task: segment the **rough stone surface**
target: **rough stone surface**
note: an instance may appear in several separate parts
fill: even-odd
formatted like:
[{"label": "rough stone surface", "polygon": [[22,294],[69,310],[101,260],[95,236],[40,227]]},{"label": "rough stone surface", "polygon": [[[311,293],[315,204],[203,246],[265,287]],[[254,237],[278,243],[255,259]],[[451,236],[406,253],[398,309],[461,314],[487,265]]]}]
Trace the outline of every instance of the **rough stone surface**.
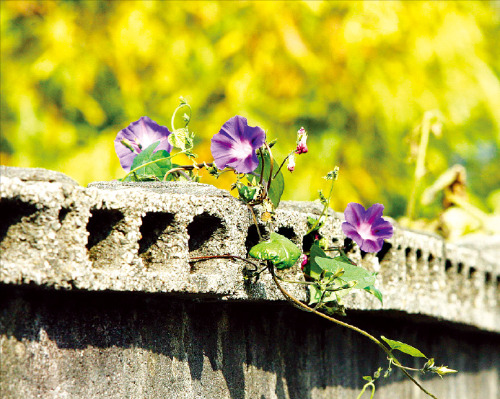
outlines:
[{"label": "rough stone surface", "polygon": [[[257,242],[257,232],[249,210],[226,191],[198,183],[137,183],[99,182],[85,188],[63,182],[25,181],[11,174],[3,177],[1,186],[3,217],[0,233],[0,247],[2,254],[1,282],[12,284],[33,284],[61,289],[107,290],[169,293],[230,300],[284,300],[266,272],[255,284],[244,281],[243,270],[248,265],[238,260],[219,259],[190,263],[189,259],[197,256],[230,254],[245,257],[250,247]],[[486,257],[478,248],[445,243],[440,237],[401,229],[396,226],[394,236],[377,255],[367,254],[362,257],[358,249],[351,255],[368,269],[379,272],[377,285],[384,293],[384,309],[424,315],[472,325],[492,331],[500,331],[498,284],[500,273],[500,262],[489,245]],[[322,207],[316,203],[285,202],[278,212],[276,230],[301,246],[312,238],[306,237],[308,216],[319,215]],[[342,215],[331,211],[331,215],[320,231],[333,245],[346,239],[341,230]],[[347,307],[357,309],[383,309],[377,300],[362,292],[356,292],[346,299]],[[285,284],[286,289],[300,299],[306,300],[305,290],[299,285]],[[296,267],[280,273],[286,278],[300,279],[300,270]],[[20,170],[21,177],[31,173]]]},{"label": "rough stone surface", "polygon": [[[158,294],[141,295],[136,293],[104,292],[64,292],[32,290],[10,286],[0,292],[1,313],[0,318],[2,361],[0,365],[0,393],[4,399],[58,398],[85,399],[89,398],[262,399],[355,399],[363,384],[362,376],[372,374],[378,367],[387,365],[386,357],[366,338],[288,306],[261,303],[189,301]],[[497,399],[499,394],[500,341],[498,335],[457,329],[444,323],[414,322],[384,313],[369,314],[353,311],[346,321],[366,328],[375,334],[401,340],[419,347],[425,354],[434,356],[438,362],[460,370],[458,374],[441,379],[436,376],[417,376],[427,389],[442,399],[470,398]],[[397,371],[378,385],[376,397],[387,399],[424,399],[424,395]],[[418,366],[408,358],[407,365]]]},{"label": "rough stone surface", "polygon": [[39,181],[56,182],[69,184],[77,186],[79,182],[77,182],[68,176],[60,172],[58,172],[41,168],[31,168],[9,167],[0,164],[0,177],[15,177],[23,181]]},{"label": "rough stone surface", "polygon": [[[384,359],[365,339],[328,325],[288,306],[266,272],[254,283],[243,279],[243,269],[249,265],[239,260],[217,259],[192,263],[196,256],[233,254],[244,258],[259,238],[248,209],[226,191],[202,184],[99,182],[85,189],[57,172],[2,168],[0,191],[0,292],[3,298],[0,319],[1,355],[0,396],[8,398],[71,398],[138,397],[157,398],[353,398],[360,389],[362,375],[371,374]],[[377,285],[384,295],[383,307],[372,297],[359,291],[345,299],[349,314],[354,313],[358,324],[368,323],[371,330],[413,344],[445,364],[465,372],[442,380],[433,378],[425,384],[442,399],[459,397],[498,398],[500,312],[499,308],[500,250],[494,238],[459,244],[446,243],[439,237],[395,227],[395,235],[376,256],[354,250],[350,255],[369,270],[378,271]],[[279,209],[276,230],[301,246],[309,244],[307,216],[319,216],[321,204],[284,202]],[[395,377],[382,383],[379,398],[423,398],[411,384]],[[320,231],[333,245],[346,239],[341,230],[342,215],[332,211]],[[302,286],[284,283],[285,288],[302,301],[307,298]],[[299,279],[301,272],[297,267],[279,273],[287,279]]]}]

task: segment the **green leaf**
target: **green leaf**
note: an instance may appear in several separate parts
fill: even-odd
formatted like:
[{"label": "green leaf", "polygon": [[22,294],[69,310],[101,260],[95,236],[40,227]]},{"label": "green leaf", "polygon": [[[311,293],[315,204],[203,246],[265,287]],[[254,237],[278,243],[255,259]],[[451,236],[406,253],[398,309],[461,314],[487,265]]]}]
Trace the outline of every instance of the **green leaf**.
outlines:
[{"label": "green leaf", "polygon": [[318,257],[327,257],[326,253],[315,243],[311,247],[309,259],[308,263],[304,267],[304,273],[308,276],[316,280],[320,280],[323,269],[316,263],[315,258]]},{"label": "green leaf", "polygon": [[337,315],[346,316],[345,307],[345,306],[337,301],[328,301],[330,302],[324,304],[321,309],[324,312],[331,315]]},{"label": "green leaf", "polygon": [[158,160],[154,165],[155,165],[160,169],[160,173],[157,177],[162,179],[165,175],[172,167],[171,159],[162,159],[170,157],[170,154],[165,150],[160,150],[158,151],[152,155],[150,159],[151,161]]},{"label": "green leaf", "polygon": [[258,188],[256,187],[250,187],[242,184],[238,184],[237,187],[238,192],[241,199],[246,203],[253,201],[258,193]]},{"label": "green leaf", "polygon": [[[284,190],[284,180],[282,172],[280,171],[272,182],[268,193],[269,197],[275,208],[277,208]],[[263,184],[267,184],[269,180],[270,176],[270,167],[271,163],[270,156],[268,152],[264,152],[264,167]],[[256,173],[260,176],[262,168],[262,157],[259,152],[259,165],[253,173]],[[279,169],[279,165],[274,160],[273,167],[273,176],[275,175],[277,170]],[[247,178],[250,182],[256,177],[251,174],[247,174]]]},{"label": "green leaf", "polygon": [[319,302],[320,302],[322,295],[322,291],[315,285],[310,285],[308,286],[309,294],[309,305],[315,304]]},{"label": "green leaf", "polygon": [[261,242],[253,247],[249,250],[249,255],[254,258],[264,260],[269,260],[279,269],[284,269],[292,267],[300,256],[302,251],[291,241],[287,238],[277,233],[271,232],[269,240]]},{"label": "green leaf", "polygon": [[168,141],[173,147],[178,148],[184,151],[189,148],[193,148],[193,135],[189,132],[188,128],[180,128],[173,131],[168,137]]},{"label": "green leaf", "polygon": [[131,166],[131,171],[143,165],[152,161],[159,160],[156,162],[145,166],[139,169],[127,177],[124,181],[134,181],[157,180],[161,180],[172,167],[171,160],[161,158],[167,158],[171,155],[165,150],[161,150],[154,153],[153,152],[161,142],[157,141],[149,146],[135,157]]},{"label": "green leaf", "polygon": [[[160,141],[156,141],[143,150],[135,157],[131,166],[131,170],[132,170],[149,161],[153,153],[156,148],[160,143]],[[136,172],[138,173],[142,170],[140,169]]]},{"label": "green leaf", "polygon": [[328,292],[327,290],[323,296],[323,292],[318,286],[314,285],[308,285],[309,295],[309,305],[315,304],[321,301],[321,299],[323,303],[333,302],[337,302],[337,298],[336,293],[332,292]]},{"label": "green leaf", "polygon": [[365,287],[364,290],[375,296],[381,303],[383,306],[383,296],[381,291],[376,288],[372,285],[371,286]]},{"label": "green leaf", "polygon": [[397,341],[388,339],[383,336],[380,337],[390,346],[392,350],[398,350],[411,356],[416,357],[422,357],[427,358],[422,352],[410,345]]},{"label": "green leaf", "polygon": [[350,263],[345,262],[342,257],[331,258],[325,257],[320,257],[316,256],[315,261],[319,267],[334,274],[337,273],[340,269],[344,269],[344,274],[338,278],[346,283],[351,281],[355,281],[358,283],[352,288],[363,289],[373,285],[377,274],[370,272],[359,266],[355,266]]},{"label": "green leaf", "polygon": [[[307,219],[307,223],[309,228],[311,228],[314,226],[316,227],[310,232],[318,231],[322,226],[324,221],[320,221],[319,223],[317,223],[319,219],[308,216]],[[316,226],[315,226],[316,222],[317,224]]]}]

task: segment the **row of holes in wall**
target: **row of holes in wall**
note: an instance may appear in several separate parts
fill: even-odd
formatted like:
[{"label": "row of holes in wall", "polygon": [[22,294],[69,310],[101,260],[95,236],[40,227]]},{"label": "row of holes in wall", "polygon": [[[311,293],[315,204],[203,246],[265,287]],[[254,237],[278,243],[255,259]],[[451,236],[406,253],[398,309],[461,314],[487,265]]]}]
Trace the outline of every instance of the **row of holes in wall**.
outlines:
[{"label": "row of holes in wall", "polygon": [[[106,239],[123,219],[124,215],[121,211],[108,209],[96,209],[91,211],[91,216],[87,225],[87,229],[89,233],[87,248],[90,255],[97,245]],[[9,200],[4,199],[0,204],[0,244],[8,235],[9,229],[21,223],[25,224],[37,217],[38,211],[35,205],[17,199]],[[188,240],[189,252],[197,251],[203,248],[216,232],[221,232],[224,228],[222,220],[207,213],[203,213],[194,217],[193,221],[188,226],[189,242]],[[144,254],[159,238],[174,221],[174,215],[170,213],[158,212],[149,212],[143,219],[140,231],[142,237],[139,242],[139,255]],[[303,251],[308,251],[315,238],[313,232],[300,239],[294,231],[293,227],[280,227],[277,232],[285,236],[297,244],[302,246]],[[465,275],[463,271],[467,270],[466,277],[473,279],[478,271],[473,267],[466,268],[462,262],[455,265],[448,258],[445,262],[445,270],[448,274],[453,273]],[[247,253],[252,246],[258,243],[259,237],[256,226],[252,225],[248,231],[245,243]],[[384,243],[382,250],[376,255],[381,263],[393,246],[389,243]],[[62,224],[69,212],[69,208],[62,208],[59,213],[59,220]],[[494,280],[492,272],[486,271],[484,275],[484,283],[491,284]],[[417,264],[423,263],[422,249],[417,249],[415,253]],[[413,248],[405,248],[405,254],[408,262],[413,253]],[[434,254],[429,254],[427,260],[429,265],[435,260]],[[343,245],[349,247],[351,243],[349,239],[345,239]],[[500,288],[500,275],[496,275],[496,283]],[[338,245],[338,240],[334,239],[333,246]],[[262,235],[264,232],[264,226],[260,226]],[[367,254],[361,252],[362,258]]]},{"label": "row of holes in wall", "polygon": [[[123,221],[124,217],[123,213],[118,210],[98,209],[91,211],[91,216],[87,225],[87,230],[89,233],[87,248],[90,253],[100,243],[108,238],[116,227]],[[139,242],[139,255],[143,254],[150,249],[174,222],[174,214],[161,212],[150,212],[143,217],[140,229],[141,238]],[[204,246],[212,237],[217,232],[223,228],[222,220],[208,213],[204,213],[196,216],[188,226],[189,241],[188,242],[189,252],[193,252],[198,250]]]},{"label": "row of holes in wall", "polygon": [[[221,220],[213,215],[204,213],[195,217],[188,226],[189,242],[189,252],[201,250],[217,231],[224,228]],[[174,220],[174,215],[169,213],[151,212],[144,217],[140,230],[142,238],[139,242],[139,255],[144,254],[159,238],[167,228]],[[88,247],[89,251],[100,241],[110,234],[113,228],[124,216],[121,212],[114,210],[94,210],[89,221],[88,230],[90,235]],[[308,251],[315,239],[314,233],[310,233],[300,240],[293,228],[284,226],[279,228],[277,232],[299,245],[302,240],[302,251]],[[260,241],[256,225],[251,225],[248,231],[245,245],[247,252]],[[392,244],[385,242],[381,251],[375,255],[381,263],[392,248]],[[416,263],[422,265],[424,262],[422,249],[416,249],[415,254]],[[405,255],[408,264],[413,254],[413,248],[405,248]],[[472,279],[478,271],[473,267],[468,267],[468,278]],[[492,272],[485,272],[485,283],[489,285],[492,281]],[[451,261],[447,259],[445,265],[445,271],[449,273],[453,270]],[[435,261],[435,257],[432,253],[427,256],[427,261],[430,266]],[[345,239],[343,245],[348,249],[353,246],[351,239]],[[458,274],[462,274],[464,267],[463,263],[459,263],[457,267]],[[261,236],[265,233],[265,227],[261,224],[260,229]],[[333,246],[338,245],[338,239],[333,238]],[[500,276],[497,276],[497,282],[500,286]],[[362,259],[367,253],[361,252]]]}]

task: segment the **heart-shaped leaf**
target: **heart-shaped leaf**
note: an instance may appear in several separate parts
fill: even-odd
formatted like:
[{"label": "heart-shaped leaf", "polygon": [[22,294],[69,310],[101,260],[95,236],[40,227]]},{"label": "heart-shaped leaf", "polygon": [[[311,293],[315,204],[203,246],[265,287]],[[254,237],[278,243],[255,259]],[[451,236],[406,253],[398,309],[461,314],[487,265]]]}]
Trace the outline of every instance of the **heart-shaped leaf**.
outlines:
[{"label": "heart-shaped leaf", "polygon": [[287,238],[277,233],[271,232],[269,240],[261,242],[253,247],[249,250],[249,255],[254,258],[264,260],[268,260],[279,269],[284,269],[292,267],[300,256],[302,251],[291,241]]}]

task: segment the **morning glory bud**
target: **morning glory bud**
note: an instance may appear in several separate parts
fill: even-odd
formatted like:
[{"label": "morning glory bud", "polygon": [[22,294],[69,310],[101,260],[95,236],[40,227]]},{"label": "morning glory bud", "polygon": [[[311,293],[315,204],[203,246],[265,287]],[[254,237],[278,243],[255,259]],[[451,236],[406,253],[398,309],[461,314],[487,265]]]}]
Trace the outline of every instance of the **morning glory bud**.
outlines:
[{"label": "morning glory bud", "polygon": [[293,172],[295,168],[295,159],[294,154],[293,154],[289,156],[288,161],[288,165],[287,167],[290,172]]},{"label": "morning glory bud", "polygon": [[297,135],[297,142],[296,153],[300,155],[301,154],[306,153],[308,152],[307,143],[307,134],[306,130],[302,127],[298,130]]},{"label": "morning glory bud", "polygon": [[300,260],[301,265],[301,269],[303,270],[305,266],[308,262],[308,258],[307,255],[303,254],[302,253]]}]

